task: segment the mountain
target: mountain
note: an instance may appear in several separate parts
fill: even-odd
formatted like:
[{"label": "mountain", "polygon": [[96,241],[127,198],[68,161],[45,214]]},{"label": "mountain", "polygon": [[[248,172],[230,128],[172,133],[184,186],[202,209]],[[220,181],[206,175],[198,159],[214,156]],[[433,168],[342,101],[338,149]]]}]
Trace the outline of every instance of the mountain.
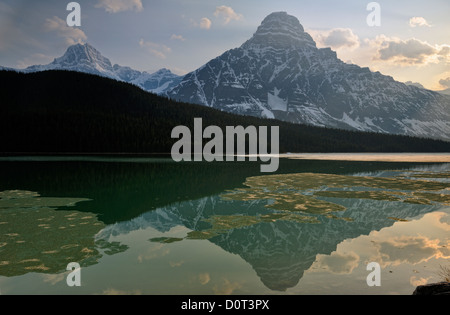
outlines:
[{"label": "mountain", "polygon": [[407,84],[405,85],[420,87],[418,88],[425,89],[425,87],[421,84],[417,82],[408,81],[403,83]]},{"label": "mountain", "polygon": [[280,121],[233,114],[199,105],[182,103],[147,92],[134,85],[100,76],[71,71],[53,71],[22,73],[0,70],[0,153],[12,152],[43,153],[59,152],[82,153],[161,153],[168,154],[177,140],[171,138],[172,129],[178,126],[186,126],[194,131],[194,118],[202,117],[204,126],[217,126],[224,130],[228,126],[256,126],[279,127],[279,153],[292,152],[450,152],[450,142],[409,137],[341,130],[302,125]]},{"label": "mountain", "polygon": [[450,95],[450,88],[448,89],[437,91],[438,92],[445,95]]},{"label": "mountain", "polygon": [[47,65],[33,65],[23,70],[26,72],[36,72],[50,70],[65,70],[82,72],[104,76],[115,79],[119,79],[114,70],[110,60],[102,55],[101,53],[92,46],[88,44],[76,44],[68,47],[64,55],[58,58],[54,59],[54,61]]},{"label": "mountain", "polygon": [[[98,75],[134,84],[149,92],[160,94],[166,90],[172,88],[180,82],[182,77],[176,75],[167,69],[162,69],[152,74],[135,70],[129,67],[121,66],[117,64],[113,65],[109,59],[105,57],[96,49],[91,44],[76,44],[69,47],[63,56],[55,59],[50,64],[44,65],[34,65],[22,70],[15,70],[27,73],[44,71],[49,70],[64,70],[80,72]],[[3,68],[3,70],[12,70],[9,68]]]},{"label": "mountain", "polygon": [[284,12],[276,12],[267,16],[252,37],[238,48],[232,49],[185,76],[180,84],[166,94],[170,97],[181,101],[199,104],[229,112],[260,117],[274,118],[296,123],[302,123],[320,126],[437,138],[450,140],[450,98],[435,92],[397,82],[392,78],[359,66],[345,63],[337,58],[336,53],[329,48],[317,48],[316,44],[297,19]]},{"label": "mountain", "polygon": [[147,91],[152,92],[156,94],[164,94],[164,92],[171,89],[180,83],[183,77],[173,74],[169,69],[163,68],[154,73],[151,74],[144,72],[138,77],[129,82],[134,84],[138,86]]},{"label": "mountain", "polygon": [[17,71],[17,70],[12,68],[0,66],[0,71]]}]

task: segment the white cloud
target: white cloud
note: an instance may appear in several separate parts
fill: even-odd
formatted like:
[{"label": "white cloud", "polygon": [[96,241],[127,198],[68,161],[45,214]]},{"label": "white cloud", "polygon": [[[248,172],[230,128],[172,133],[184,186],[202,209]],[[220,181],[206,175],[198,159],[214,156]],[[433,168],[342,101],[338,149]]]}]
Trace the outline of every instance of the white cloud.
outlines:
[{"label": "white cloud", "polygon": [[329,255],[319,255],[315,258],[317,258],[317,262],[315,262],[315,266],[317,271],[321,271],[325,270],[331,273],[338,274],[351,274],[354,269],[359,266],[360,258],[356,253],[352,252],[347,254],[348,253],[342,253],[334,252]]},{"label": "white cloud", "polygon": [[54,16],[53,18],[47,18],[44,25],[44,29],[49,32],[55,32],[61,37],[65,39],[66,44],[71,45],[79,43],[83,43],[87,40],[87,36],[81,29],[67,26],[67,22],[58,17]]},{"label": "white cloud", "polygon": [[344,48],[348,48],[353,49],[358,48],[360,44],[359,37],[353,33],[352,29],[346,28],[338,28],[325,31],[317,31],[313,30],[309,32],[319,46],[326,47],[330,47],[334,49]]},{"label": "white cloud", "polygon": [[216,8],[214,15],[216,17],[222,17],[224,20],[224,24],[228,24],[230,21],[235,20],[237,21],[243,19],[243,15],[239,14],[236,13],[231,7],[225,6],[224,5]]},{"label": "white cloud", "polygon": [[382,60],[398,59],[400,58],[403,62],[416,64],[417,63],[423,63],[426,56],[432,55],[436,53],[435,48],[428,44],[416,39],[409,39],[405,41],[395,41],[391,40],[383,42],[383,45],[381,49],[379,49],[379,58]]},{"label": "white cloud", "polygon": [[208,30],[211,28],[212,24],[211,20],[206,17],[204,17],[198,22],[193,19],[190,20],[190,22],[194,27],[198,27],[202,29]]},{"label": "white cloud", "polygon": [[143,10],[143,5],[141,0],[98,0],[98,4],[94,6],[97,8],[103,8],[109,13],[116,13],[126,11],[131,11],[133,10],[138,12]]},{"label": "white cloud", "polygon": [[422,26],[431,27],[428,22],[427,22],[425,18],[421,17],[412,17],[409,22],[409,25],[412,27],[418,27]]},{"label": "white cloud", "polygon": [[150,53],[158,58],[162,59],[166,59],[168,53],[171,53],[171,48],[166,46],[162,44],[152,43],[154,42],[144,41],[142,38],[139,42],[140,47],[144,48]]},{"label": "white cloud", "polygon": [[432,239],[422,236],[402,236],[383,241],[376,244],[380,255],[379,261],[383,267],[390,265],[397,266],[403,263],[416,264],[427,261],[433,258],[447,258],[441,250],[440,241],[437,239]]},{"label": "white cloud", "polygon": [[389,61],[403,65],[423,65],[442,62],[446,63],[450,62],[450,45],[432,45],[426,42],[413,38],[411,39],[403,40],[396,38],[391,38],[381,35],[371,42],[371,45],[375,45],[377,48],[377,54],[375,60]]},{"label": "white cloud", "polygon": [[170,39],[172,40],[176,40],[185,41],[186,39],[181,35],[172,34]]},{"label": "white cloud", "polygon": [[199,24],[200,28],[205,29],[210,29],[212,24],[211,20],[209,20],[209,19],[205,17],[201,19]]}]

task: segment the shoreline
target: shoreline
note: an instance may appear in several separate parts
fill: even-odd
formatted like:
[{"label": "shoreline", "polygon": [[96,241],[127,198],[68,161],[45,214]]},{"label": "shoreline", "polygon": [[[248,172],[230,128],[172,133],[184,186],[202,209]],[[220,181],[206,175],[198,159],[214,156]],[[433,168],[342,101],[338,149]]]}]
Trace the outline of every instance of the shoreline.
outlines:
[{"label": "shoreline", "polygon": [[413,162],[436,163],[450,163],[450,153],[302,153],[298,154],[296,153],[290,153],[288,154],[280,154],[280,158],[296,159],[301,160],[321,160],[344,161],[381,162]]},{"label": "shoreline", "polygon": [[[302,160],[342,161],[369,162],[392,162],[433,163],[450,163],[450,153],[415,153],[410,153],[282,153],[277,156],[281,159]],[[73,158],[78,159],[103,158],[171,158],[171,153],[126,153],[122,152],[92,153],[70,153],[51,152],[47,153],[43,152],[4,152],[0,154],[0,161],[10,160],[16,158],[20,160],[30,158],[49,158],[49,160],[60,158]],[[276,157],[276,155],[267,154],[262,156],[269,156]]]}]

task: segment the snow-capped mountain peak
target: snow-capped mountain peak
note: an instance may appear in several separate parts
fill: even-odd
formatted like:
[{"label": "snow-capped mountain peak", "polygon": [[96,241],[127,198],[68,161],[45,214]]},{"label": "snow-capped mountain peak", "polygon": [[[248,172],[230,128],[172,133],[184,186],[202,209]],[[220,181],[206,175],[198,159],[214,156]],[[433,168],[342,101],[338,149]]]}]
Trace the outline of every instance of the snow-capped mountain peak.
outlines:
[{"label": "snow-capped mountain peak", "polygon": [[139,86],[145,90],[150,91],[157,94],[162,94],[168,90],[174,87],[180,83],[183,78],[173,73],[168,69],[164,68],[152,73],[144,72],[138,77],[131,81],[130,82],[134,84]]},{"label": "snow-capped mountain peak", "polygon": [[116,75],[109,59],[105,57],[97,50],[92,46],[86,43],[87,44],[76,44],[68,47],[64,55],[58,58],[55,58],[54,61],[47,65],[36,65],[28,67],[23,71],[28,72],[36,72],[40,71],[61,69],[66,70],[82,72],[105,76],[116,79],[118,79],[117,75]]},{"label": "snow-capped mountain peak", "polygon": [[232,49],[185,76],[180,84],[168,92],[168,96],[185,102],[195,103],[235,113],[284,120],[295,123],[300,123],[344,129],[367,131],[446,139],[450,140],[450,98],[441,94],[395,81],[392,77],[341,61],[330,48],[319,49],[310,35],[304,29],[297,18],[289,15],[285,12],[275,12],[266,17],[251,38],[238,48]]},{"label": "snow-capped mountain peak", "polygon": [[253,36],[248,42],[244,44],[243,48],[249,48],[252,46],[272,46],[275,48],[279,49],[293,46],[297,48],[307,48],[309,47],[316,48],[316,44],[310,35],[304,31],[304,29],[297,18],[289,15],[285,12],[275,12],[266,17],[256,31]]},{"label": "snow-capped mountain peak", "polygon": [[115,73],[110,60],[102,55],[101,53],[92,46],[87,43],[85,44],[76,44],[69,47],[66,52],[62,57],[55,59],[53,63],[59,67],[72,68],[79,71],[104,74],[111,77],[116,77]]},{"label": "snow-capped mountain peak", "polygon": [[63,56],[55,59],[53,63],[56,64],[65,65],[63,64],[70,65],[91,64],[101,65],[105,68],[112,68],[112,65],[109,59],[105,57],[97,50],[92,46],[87,43],[85,44],[76,44],[69,47],[66,52]]},{"label": "snow-capped mountain peak", "polygon": [[180,82],[182,77],[175,75],[169,70],[164,68],[152,74],[135,70],[129,67],[123,66],[116,64],[112,65],[111,61],[100,53],[98,50],[88,43],[84,44],[76,44],[68,47],[63,56],[54,59],[54,61],[47,65],[34,65],[22,70],[16,70],[29,73],[50,70],[66,70],[87,73],[102,76],[117,80],[134,84],[147,91],[159,94],[163,93],[168,89],[172,88]]}]

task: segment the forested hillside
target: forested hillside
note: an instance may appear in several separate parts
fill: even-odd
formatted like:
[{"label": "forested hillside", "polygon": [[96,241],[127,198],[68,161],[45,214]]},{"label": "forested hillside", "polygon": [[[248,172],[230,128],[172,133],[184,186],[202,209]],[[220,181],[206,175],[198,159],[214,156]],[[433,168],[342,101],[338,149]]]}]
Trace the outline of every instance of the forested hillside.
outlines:
[{"label": "forested hillside", "polygon": [[0,140],[2,153],[168,153],[177,139],[171,139],[171,131],[176,126],[183,125],[193,128],[194,117],[203,117],[203,127],[214,125],[224,128],[228,126],[280,126],[280,152],[450,152],[450,142],[374,133],[365,133],[309,126],[247,116],[240,116],[201,106],[177,102],[144,91],[133,85],[93,75],[66,71],[50,71],[26,74],[9,71],[0,71]]}]

